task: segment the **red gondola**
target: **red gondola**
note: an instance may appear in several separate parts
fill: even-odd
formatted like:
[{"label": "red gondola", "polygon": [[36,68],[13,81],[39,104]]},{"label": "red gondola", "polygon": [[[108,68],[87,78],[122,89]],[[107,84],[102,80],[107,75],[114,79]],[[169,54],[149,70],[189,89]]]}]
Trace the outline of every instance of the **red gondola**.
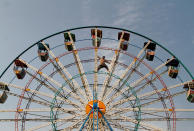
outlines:
[{"label": "red gondola", "polygon": [[26,73],[25,68],[27,68],[27,65],[18,59],[17,58],[14,62],[14,68],[13,69],[18,79],[23,79],[25,77]]},{"label": "red gondola", "polygon": [[[100,47],[101,43],[102,35],[102,30],[97,29],[97,47]],[[94,47],[95,45],[96,37],[95,33],[95,29],[91,29],[92,43]]]},{"label": "red gondola", "polygon": [[119,41],[121,39],[121,42],[120,49],[121,47],[121,49],[126,51],[128,48],[128,43],[130,38],[130,34],[126,32],[124,32],[122,39],[121,38],[121,35],[122,37],[122,32],[119,32],[118,35],[118,39]]}]

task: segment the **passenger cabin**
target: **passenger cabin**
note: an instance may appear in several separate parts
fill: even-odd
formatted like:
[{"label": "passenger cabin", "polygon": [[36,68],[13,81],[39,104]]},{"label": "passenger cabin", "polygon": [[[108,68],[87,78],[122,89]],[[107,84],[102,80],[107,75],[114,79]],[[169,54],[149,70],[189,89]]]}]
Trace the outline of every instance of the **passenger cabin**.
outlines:
[{"label": "passenger cabin", "polygon": [[13,69],[18,79],[23,79],[25,77],[26,73],[25,68],[27,68],[27,65],[18,59],[17,58],[14,62],[14,68]]},{"label": "passenger cabin", "polygon": [[2,104],[6,102],[4,101],[6,101],[8,96],[7,95],[5,91],[4,90],[2,94],[0,94],[0,103]]},{"label": "passenger cabin", "polygon": [[191,82],[189,82],[183,85],[185,86],[183,88],[187,90],[192,89],[190,90],[194,90],[194,80]]},{"label": "passenger cabin", "polygon": [[[156,44],[152,42],[150,42],[150,43],[146,48],[145,50],[146,58],[148,61],[153,61],[155,54]],[[148,42],[145,42],[144,44],[144,48],[146,46]]]},{"label": "passenger cabin", "polygon": [[121,49],[126,51],[128,48],[128,41],[129,43],[130,34],[126,32],[124,32],[124,34],[122,38],[121,38],[122,34],[122,32],[119,32],[118,35],[118,39],[119,41],[121,39],[121,43],[120,47]]},{"label": "passenger cabin", "polygon": [[[48,51],[42,43],[38,43],[38,55],[40,59],[40,60],[44,62],[48,60],[49,56]],[[46,44],[46,45],[50,50],[49,45],[49,44]]]},{"label": "passenger cabin", "polygon": [[[99,48],[101,44],[102,34],[102,30],[97,29],[97,33],[95,36],[95,29],[91,29],[91,33],[92,41],[93,46],[95,47],[95,43],[97,39],[97,48],[98,46]],[[97,35],[97,38],[96,37]]]},{"label": "passenger cabin", "polygon": [[0,90],[1,90],[5,91],[3,90],[10,91],[8,87],[8,86],[1,82],[0,83]]},{"label": "passenger cabin", "polygon": [[[179,65],[179,61],[176,59],[174,59],[172,60],[165,65],[168,67],[168,74],[170,77],[175,79],[177,77],[178,73],[179,69],[178,71]],[[167,61],[169,60],[168,58]]]},{"label": "passenger cabin", "polygon": [[3,90],[3,92],[4,93],[0,94],[0,103],[2,104],[6,102],[4,101],[6,101],[8,96],[7,95],[5,91],[10,91],[8,87],[8,86],[1,82],[0,83],[0,90]]},{"label": "passenger cabin", "polygon": [[64,37],[65,41],[64,39],[65,43],[65,46],[68,51],[72,51],[73,49],[73,48],[71,40],[72,37],[72,39],[74,43],[76,41],[75,34],[70,33],[71,36],[71,38],[68,36],[70,35],[66,32],[65,34],[64,32]]},{"label": "passenger cabin", "polygon": [[194,90],[189,89],[187,93],[187,100],[192,103],[194,103]]}]

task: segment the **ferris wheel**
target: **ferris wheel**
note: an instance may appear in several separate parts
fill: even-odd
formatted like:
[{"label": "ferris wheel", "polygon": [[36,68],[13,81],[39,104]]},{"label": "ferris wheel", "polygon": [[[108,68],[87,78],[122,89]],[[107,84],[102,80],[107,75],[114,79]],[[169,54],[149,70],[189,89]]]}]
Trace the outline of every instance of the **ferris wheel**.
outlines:
[{"label": "ferris wheel", "polygon": [[194,77],[180,60],[171,52],[163,46],[155,41],[145,36],[129,30],[114,27],[98,26],[88,26],[69,29],[56,33],[44,38],[33,44],[14,59],[3,72],[0,77],[0,122],[10,123],[9,125],[15,126],[15,131],[33,131],[37,130],[44,131],[88,130],[102,131],[111,130],[124,130],[128,131],[135,130],[152,130],[156,131],[169,130],[173,131],[178,130],[182,123],[193,121],[194,119],[192,104],[194,101]]}]

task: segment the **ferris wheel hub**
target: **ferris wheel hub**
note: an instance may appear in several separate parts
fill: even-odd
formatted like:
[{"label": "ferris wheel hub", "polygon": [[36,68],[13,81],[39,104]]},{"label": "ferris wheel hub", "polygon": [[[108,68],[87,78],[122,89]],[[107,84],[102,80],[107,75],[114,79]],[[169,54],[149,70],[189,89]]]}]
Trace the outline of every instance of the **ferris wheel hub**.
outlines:
[{"label": "ferris wheel hub", "polygon": [[[94,111],[98,112],[98,118],[101,118],[103,113],[104,115],[106,111],[106,106],[105,105],[102,101],[96,100],[88,102],[88,104],[86,106],[86,110],[85,110],[87,115],[88,114],[91,112],[90,116],[88,117],[93,118],[93,111],[96,110]],[[94,115],[94,117],[97,117],[97,115]],[[93,110],[92,112],[90,111]]]}]

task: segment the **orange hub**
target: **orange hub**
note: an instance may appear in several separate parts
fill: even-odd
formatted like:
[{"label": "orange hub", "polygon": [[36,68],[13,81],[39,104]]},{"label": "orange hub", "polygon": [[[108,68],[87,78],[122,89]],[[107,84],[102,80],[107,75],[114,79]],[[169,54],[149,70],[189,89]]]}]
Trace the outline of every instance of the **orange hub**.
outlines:
[{"label": "orange hub", "polygon": [[[97,107],[98,107],[99,110],[100,110],[104,115],[106,111],[106,107],[103,102],[102,102],[98,100],[94,100],[94,101],[95,102],[91,101],[86,105],[86,114],[89,114],[91,110],[93,110],[93,105],[95,109],[96,106]],[[99,112],[98,113],[98,118],[101,118],[102,116],[103,115]],[[89,117],[92,118],[93,118],[93,113],[94,112],[92,111]],[[95,115],[94,117],[96,117]]]}]

